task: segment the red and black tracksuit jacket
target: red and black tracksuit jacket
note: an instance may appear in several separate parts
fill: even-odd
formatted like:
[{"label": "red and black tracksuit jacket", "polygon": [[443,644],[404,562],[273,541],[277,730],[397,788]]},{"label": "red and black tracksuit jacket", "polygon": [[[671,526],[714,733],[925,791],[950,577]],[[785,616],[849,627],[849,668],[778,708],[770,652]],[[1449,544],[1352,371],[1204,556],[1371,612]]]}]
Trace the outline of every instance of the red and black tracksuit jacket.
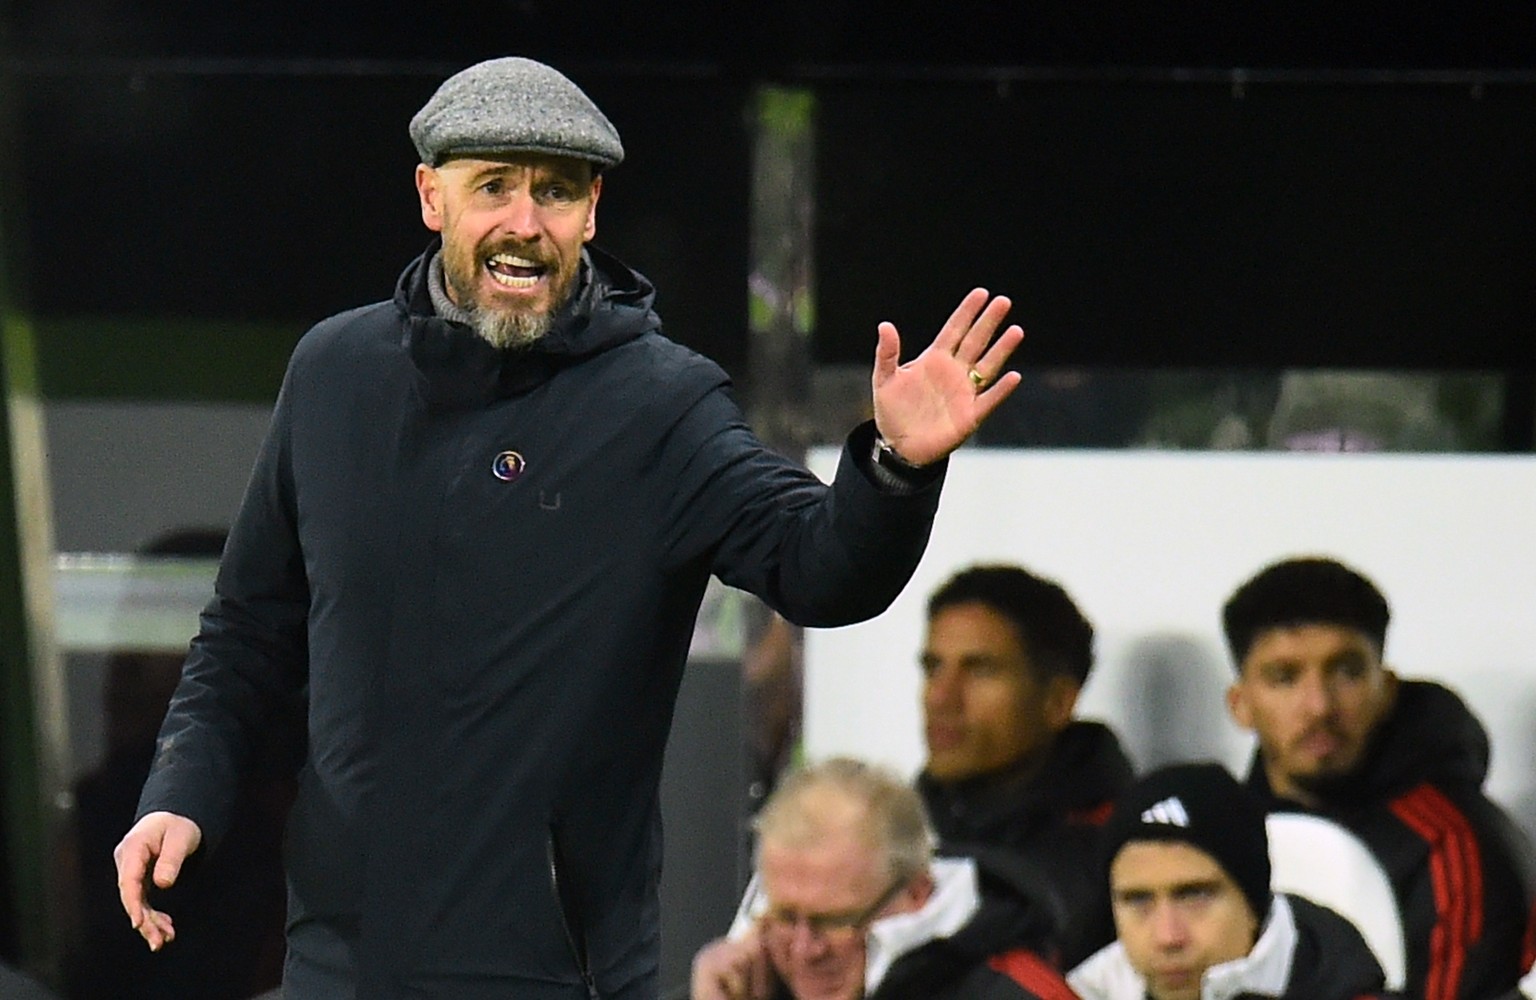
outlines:
[{"label": "red and black tracksuit jacket", "polygon": [[[1429,681],[1403,681],[1393,711],[1383,722],[1358,770],[1347,778],[1316,789],[1324,804],[1314,811],[1347,827],[1369,847],[1391,879],[1403,926],[1407,958],[1406,995],[1431,1000],[1478,1000],[1512,988],[1522,972],[1522,940],[1532,906],[1536,854],[1527,838],[1481,790],[1488,769],[1489,747],[1486,731],[1456,693]],[[1269,799],[1271,811],[1309,811],[1271,793],[1260,757],[1255,757],[1248,784]]]}]

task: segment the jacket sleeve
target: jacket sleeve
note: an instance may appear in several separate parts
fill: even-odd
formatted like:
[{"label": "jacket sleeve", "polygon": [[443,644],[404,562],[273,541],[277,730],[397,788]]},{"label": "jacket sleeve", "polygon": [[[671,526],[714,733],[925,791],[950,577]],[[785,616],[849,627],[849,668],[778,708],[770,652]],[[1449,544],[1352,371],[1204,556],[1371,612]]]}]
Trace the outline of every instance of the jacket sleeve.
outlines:
[{"label": "jacket sleeve", "polygon": [[1003,977],[1019,992],[1015,994],[1033,1000],[1078,1000],[1078,994],[1074,992],[1059,972],[1035,953],[1026,949],[1016,949],[990,957],[987,964],[989,968]]},{"label": "jacket sleeve", "polygon": [[276,711],[297,701],[307,677],[308,588],[298,538],[288,448],[289,372],[221,560],[214,595],[203,612],[178,684],[159,734],[155,759],[139,801],[138,816],[163,809],[197,821],[206,840],[216,841],[225,830],[240,779],[258,735]]},{"label": "jacket sleeve", "polygon": [[1424,783],[1392,801],[1390,808],[1399,821],[1424,841],[1427,852],[1424,871],[1402,901],[1402,917],[1408,953],[1408,989],[1428,1000],[1469,1000],[1496,995],[1510,988],[1518,977],[1523,919],[1529,906],[1522,869],[1503,833],[1467,804],[1457,801],[1432,784]]},{"label": "jacket sleeve", "polygon": [[824,484],[801,465],[771,451],[749,428],[726,390],[717,387],[693,405],[673,436],[672,448],[685,456],[676,474],[665,545],[675,565],[703,557],[724,583],[754,593],[796,625],[819,627],[841,626],[870,618],[886,609],[907,583],[926,547],[942,484],[944,464],[936,465],[931,476],[898,490],[882,485],[871,473],[869,457],[875,440],[873,422],[865,422],[848,435],[833,483]]}]

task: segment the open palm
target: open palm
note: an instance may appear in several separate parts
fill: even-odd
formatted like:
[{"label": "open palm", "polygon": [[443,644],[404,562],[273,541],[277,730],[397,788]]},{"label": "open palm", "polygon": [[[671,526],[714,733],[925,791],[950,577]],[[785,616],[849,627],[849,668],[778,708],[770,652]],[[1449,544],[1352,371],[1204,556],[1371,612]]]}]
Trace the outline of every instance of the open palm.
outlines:
[{"label": "open palm", "polygon": [[903,459],[916,466],[939,461],[968,439],[985,419],[1018,385],[1022,377],[1016,372],[1003,372],[1007,360],[1023,339],[1023,329],[1013,324],[993,339],[1012,304],[1006,296],[991,297],[985,289],[977,288],[967,294],[928,347],[906,364],[900,364],[900,336],[893,323],[881,323],[872,379],[875,421],[880,434]]}]

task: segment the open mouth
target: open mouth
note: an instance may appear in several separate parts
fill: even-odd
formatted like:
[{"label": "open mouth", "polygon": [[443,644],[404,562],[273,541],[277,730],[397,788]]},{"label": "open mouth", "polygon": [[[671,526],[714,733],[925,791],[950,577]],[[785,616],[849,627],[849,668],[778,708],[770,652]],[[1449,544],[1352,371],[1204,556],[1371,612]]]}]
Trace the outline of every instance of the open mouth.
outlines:
[{"label": "open mouth", "polygon": [[514,289],[526,289],[534,287],[548,271],[548,266],[534,260],[510,254],[499,253],[491,256],[486,260],[486,270],[499,285]]}]

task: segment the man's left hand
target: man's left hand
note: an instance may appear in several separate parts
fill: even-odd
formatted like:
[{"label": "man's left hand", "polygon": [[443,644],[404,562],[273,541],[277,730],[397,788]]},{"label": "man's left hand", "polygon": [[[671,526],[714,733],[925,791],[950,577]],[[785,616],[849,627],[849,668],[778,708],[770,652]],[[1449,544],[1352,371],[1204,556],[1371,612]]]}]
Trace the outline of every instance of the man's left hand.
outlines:
[{"label": "man's left hand", "polygon": [[913,360],[900,365],[900,337],[894,324],[881,322],[872,379],[875,421],[880,434],[903,460],[917,467],[941,460],[968,439],[992,411],[1016,388],[1023,376],[1003,369],[1009,357],[1025,336],[1020,326],[1012,325],[993,340],[1012,304],[1006,296],[993,297],[981,287],[967,294],[930,345]]}]

